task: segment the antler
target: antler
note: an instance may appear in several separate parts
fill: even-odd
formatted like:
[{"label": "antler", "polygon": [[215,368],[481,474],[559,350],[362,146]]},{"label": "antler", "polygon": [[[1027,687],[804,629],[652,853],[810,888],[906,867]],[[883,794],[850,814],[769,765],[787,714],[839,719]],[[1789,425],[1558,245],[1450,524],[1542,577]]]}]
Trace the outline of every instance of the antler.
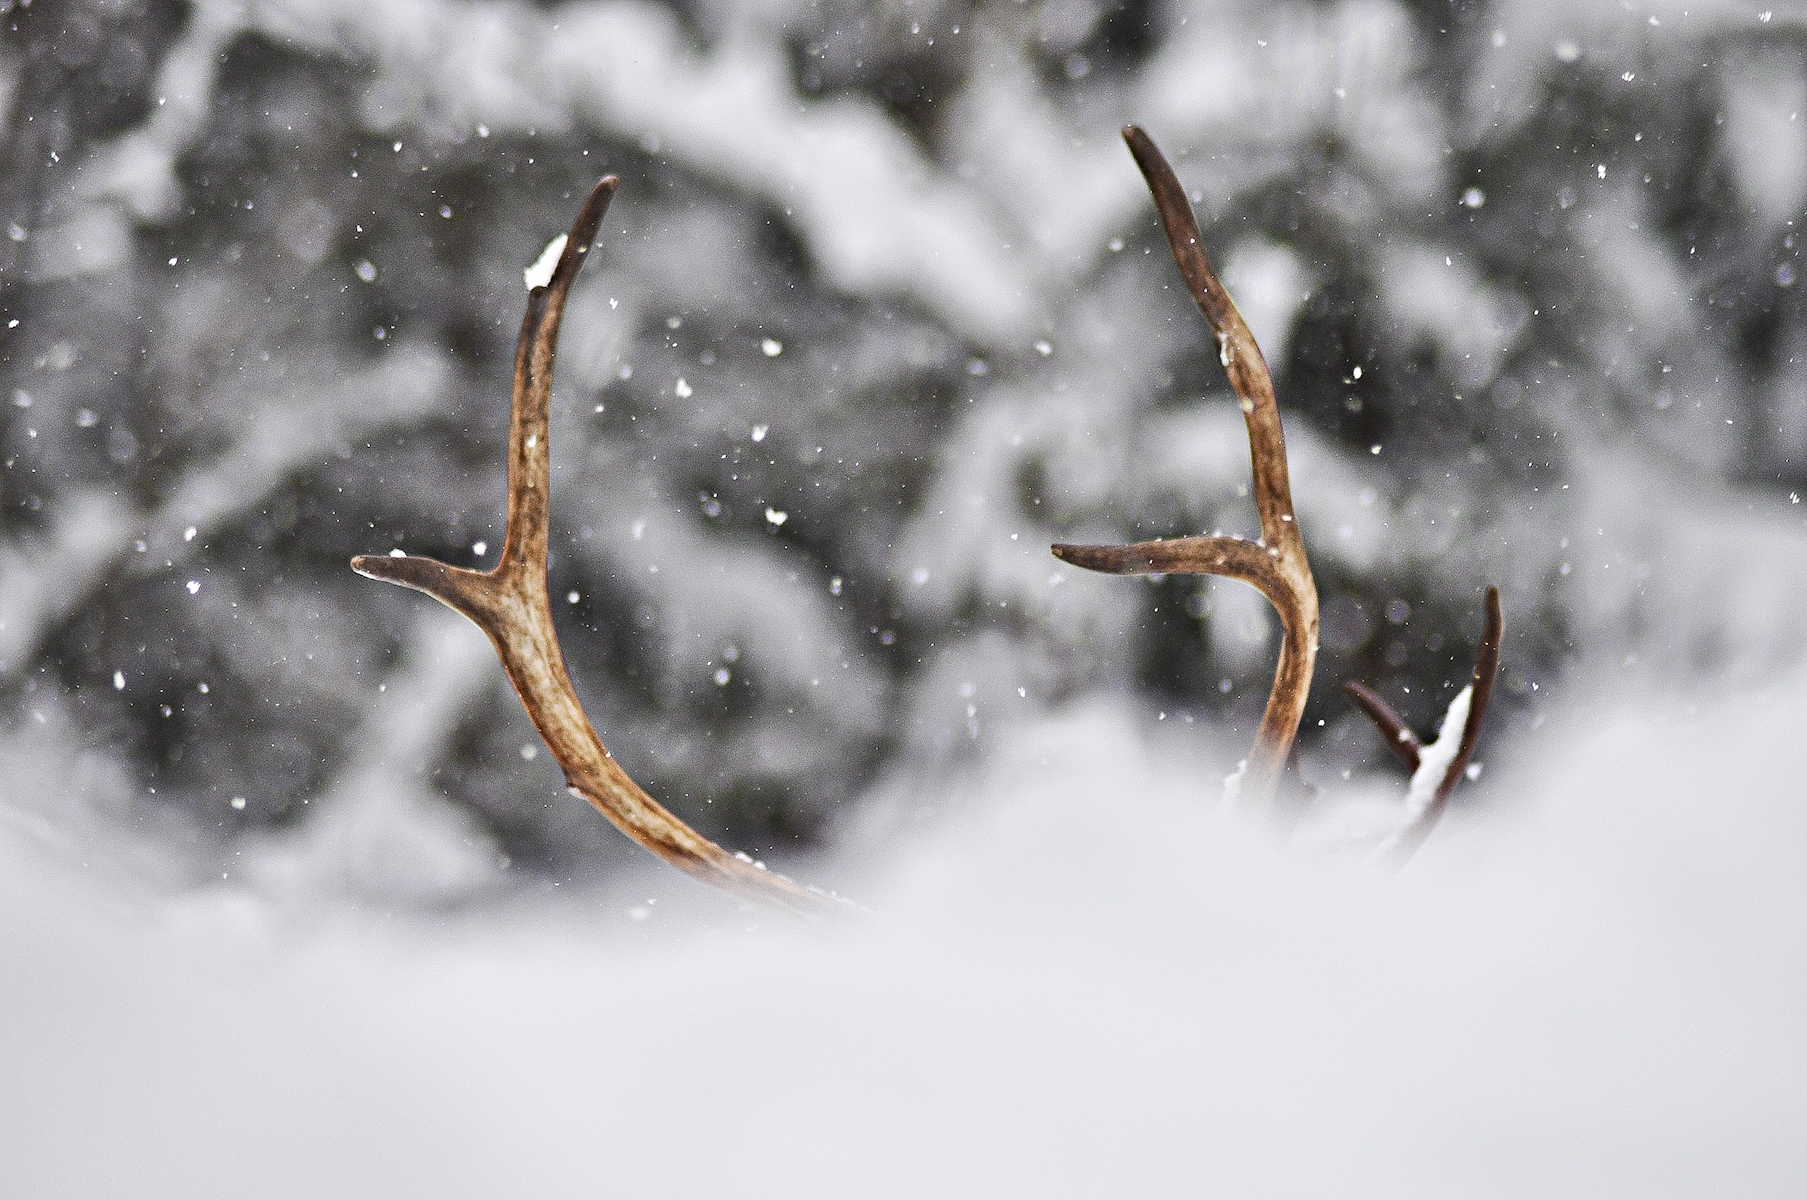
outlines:
[{"label": "antler", "polygon": [[422,590],[471,620],[488,635],[526,711],[564,771],[569,791],[592,804],[632,839],[690,876],[739,896],[798,913],[818,916],[850,908],[845,902],[765,869],[743,856],[730,854],[685,824],[638,787],[604,747],[575,695],[554,630],[547,586],[549,451],[549,400],[558,331],[568,292],[588,253],[619,180],[608,175],[595,186],[575,218],[549,283],[531,289],[516,352],[509,443],[507,525],[501,560],[493,571],[478,572],[415,556],[358,556],[350,565],[362,575]]},{"label": "antler", "polygon": [[[1428,837],[1468,765],[1479,738],[1500,661],[1503,622],[1498,589],[1490,586],[1486,592],[1485,623],[1471,683],[1451,702],[1437,741],[1427,749],[1398,714],[1377,694],[1359,682],[1346,682],[1344,692],[1370,717],[1385,736],[1388,744],[1413,773],[1406,803],[1417,812],[1411,823],[1386,848],[1399,863],[1407,862]],[[1451,744],[1460,725],[1460,742]]]},{"label": "antler", "polygon": [[1213,331],[1221,362],[1245,418],[1250,443],[1255,500],[1263,533],[1259,543],[1235,537],[1199,536],[1115,546],[1053,545],[1058,558],[1086,569],[1116,574],[1203,573],[1235,578],[1260,590],[1278,610],[1284,632],[1270,697],[1246,767],[1249,791],[1263,799],[1272,799],[1303,716],[1318,647],[1318,597],[1294,513],[1281,423],[1267,365],[1249,328],[1215,274],[1202,247],[1199,229],[1181,184],[1157,147],[1142,129],[1131,124],[1122,133],[1151,190],[1174,257],[1190,293]]}]

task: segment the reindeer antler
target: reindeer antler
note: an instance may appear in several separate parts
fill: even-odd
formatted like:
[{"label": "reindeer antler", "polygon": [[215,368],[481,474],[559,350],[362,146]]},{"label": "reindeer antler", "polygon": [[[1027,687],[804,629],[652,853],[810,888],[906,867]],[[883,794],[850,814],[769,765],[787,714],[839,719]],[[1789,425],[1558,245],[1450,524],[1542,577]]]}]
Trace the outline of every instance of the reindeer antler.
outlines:
[{"label": "reindeer antler", "polygon": [[1281,616],[1283,638],[1269,700],[1247,764],[1248,791],[1262,799],[1272,799],[1303,716],[1318,647],[1318,597],[1294,514],[1282,428],[1269,372],[1254,337],[1213,270],[1202,247],[1200,231],[1182,187],[1166,159],[1143,129],[1131,124],[1122,133],[1151,190],[1174,257],[1190,293],[1209,324],[1219,347],[1219,358],[1244,415],[1250,442],[1255,501],[1263,533],[1259,543],[1235,537],[1199,536],[1115,546],[1053,545],[1058,558],[1086,569],[1116,574],[1203,573],[1234,578],[1259,589]]},{"label": "reindeer antler", "polygon": [[572,225],[548,285],[532,288],[516,351],[509,443],[507,529],[500,562],[492,572],[477,572],[414,556],[358,556],[350,565],[361,574],[423,591],[470,619],[488,635],[526,711],[564,771],[569,791],[591,803],[631,838],[692,877],[742,897],[806,915],[845,912],[852,906],[723,850],[665,809],[636,785],[605,748],[575,695],[554,630],[547,587],[549,451],[549,400],[558,331],[568,292],[584,261],[619,181],[608,175],[593,188]]},{"label": "reindeer antler", "polygon": [[1413,774],[1406,803],[1414,811],[1411,823],[1383,848],[1402,864],[1408,861],[1429,836],[1472,757],[1490,701],[1494,681],[1498,673],[1503,635],[1503,620],[1498,589],[1490,586],[1486,591],[1484,627],[1471,682],[1450,704],[1436,743],[1426,748],[1397,713],[1376,693],[1359,682],[1346,682],[1344,692],[1365,712],[1385,736],[1387,743]]}]

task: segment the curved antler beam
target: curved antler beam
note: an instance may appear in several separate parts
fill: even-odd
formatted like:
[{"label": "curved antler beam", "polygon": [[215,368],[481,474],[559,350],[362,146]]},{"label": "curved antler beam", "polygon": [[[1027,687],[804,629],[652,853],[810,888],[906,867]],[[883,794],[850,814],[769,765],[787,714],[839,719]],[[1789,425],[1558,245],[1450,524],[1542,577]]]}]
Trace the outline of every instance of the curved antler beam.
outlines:
[{"label": "curved antler beam", "polygon": [[1273,798],[1304,713],[1318,648],[1318,597],[1293,509],[1282,427],[1269,371],[1254,337],[1210,265],[1190,203],[1169,163],[1143,129],[1131,124],[1122,133],[1151,191],[1172,253],[1191,296],[1211,328],[1228,381],[1239,400],[1250,440],[1254,496],[1263,534],[1260,543],[1229,537],[1192,537],[1122,546],[1052,546],[1054,555],[1077,566],[1116,574],[1205,573],[1237,579],[1261,590],[1279,614],[1284,632],[1273,685],[1248,763],[1244,789],[1264,799]]},{"label": "curved antler beam", "polygon": [[489,573],[462,569],[424,557],[363,555],[350,564],[359,574],[423,591],[475,622],[489,637],[526,711],[564,771],[569,791],[592,804],[636,842],[692,877],[741,897],[804,915],[819,916],[848,911],[852,906],[725,851],[649,797],[609,754],[586,715],[571,683],[553,625],[547,582],[549,471],[549,403],[556,343],[567,295],[590,249],[619,180],[609,175],[596,184],[575,219],[548,285],[532,288],[516,351],[509,441],[507,527],[500,563]]}]

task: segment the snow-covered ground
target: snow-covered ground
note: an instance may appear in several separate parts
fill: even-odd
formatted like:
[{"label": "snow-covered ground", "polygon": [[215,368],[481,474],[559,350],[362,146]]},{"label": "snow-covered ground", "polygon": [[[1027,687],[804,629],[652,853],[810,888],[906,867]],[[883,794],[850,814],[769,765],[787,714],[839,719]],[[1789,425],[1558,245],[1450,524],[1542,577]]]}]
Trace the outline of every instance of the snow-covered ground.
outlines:
[{"label": "snow-covered ground", "polygon": [[[1487,774],[1402,875],[1300,843],[1283,848],[1260,822],[1213,811],[1214,782],[1189,740],[1127,705],[1094,700],[1007,740],[972,778],[950,782],[960,814],[915,825],[893,801],[821,866],[878,911],[846,928],[815,930],[741,909],[653,868],[617,885],[432,916],[230,881],[197,891],[157,892],[75,845],[49,849],[17,820],[0,826],[0,1191],[16,1196],[884,1196],[1797,1197],[1807,1176],[1807,820],[1796,751],[1807,678],[1700,706],[1608,695],[1571,703],[1514,748],[1514,767]],[[1400,803],[1398,780],[1352,788]]]}]

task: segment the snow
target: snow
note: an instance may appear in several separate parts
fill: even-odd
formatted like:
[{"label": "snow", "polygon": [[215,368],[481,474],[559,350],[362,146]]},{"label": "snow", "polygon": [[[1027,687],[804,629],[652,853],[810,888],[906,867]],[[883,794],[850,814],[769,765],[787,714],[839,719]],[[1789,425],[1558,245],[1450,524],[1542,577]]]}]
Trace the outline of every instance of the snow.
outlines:
[{"label": "snow", "polygon": [[568,240],[568,235],[561,233],[551,240],[534,263],[523,271],[526,286],[529,291],[549,285],[558,263]]},{"label": "snow", "polygon": [[1460,750],[1474,689],[1471,684],[1463,688],[1450,703],[1439,727],[1437,738],[1420,749],[1419,765],[1412,775],[1406,800],[1406,810],[1415,817],[1427,809]]},{"label": "snow", "polygon": [[954,784],[968,800],[962,817],[912,832],[873,828],[834,870],[879,916],[843,929],[819,931],[730,906],[667,871],[633,870],[610,885],[436,916],[373,902],[347,908],[251,861],[212,889],[161,893],[103,861],[100,845],[49,847],[17,816],[0,825],[0,944],[12,981],[0,996],[10,1062],[0,1081],[0,1179],[11,1194],[185,1196],[464,1195],[593,1189],[637,1195],[913,1195],[950,1190],[998,1197],[1192,1194],[1201,1181],[1236,1196],[1794,1196],[1807,1163],[1807,1038],[1798,1017],[1807,994],[1807,824],[1790,767],[1773,756],[1807,703],[1807,677],[1777,692],[1707,707],[1578,705],[1488,783],[1485,804],[1457,810],[1404,876],[1334,865],[1198,803],[1196,749],[1155,733],[1126,705],[1091,701],[1014,736],[988,767]]},{"label": "snow", "polygon": [[1238,760],[1237,768],[1223,778],[1222,802],[1227,806],[1233,806],[1242,799],[1242,786],[1248,767],[1248,759]]}]

